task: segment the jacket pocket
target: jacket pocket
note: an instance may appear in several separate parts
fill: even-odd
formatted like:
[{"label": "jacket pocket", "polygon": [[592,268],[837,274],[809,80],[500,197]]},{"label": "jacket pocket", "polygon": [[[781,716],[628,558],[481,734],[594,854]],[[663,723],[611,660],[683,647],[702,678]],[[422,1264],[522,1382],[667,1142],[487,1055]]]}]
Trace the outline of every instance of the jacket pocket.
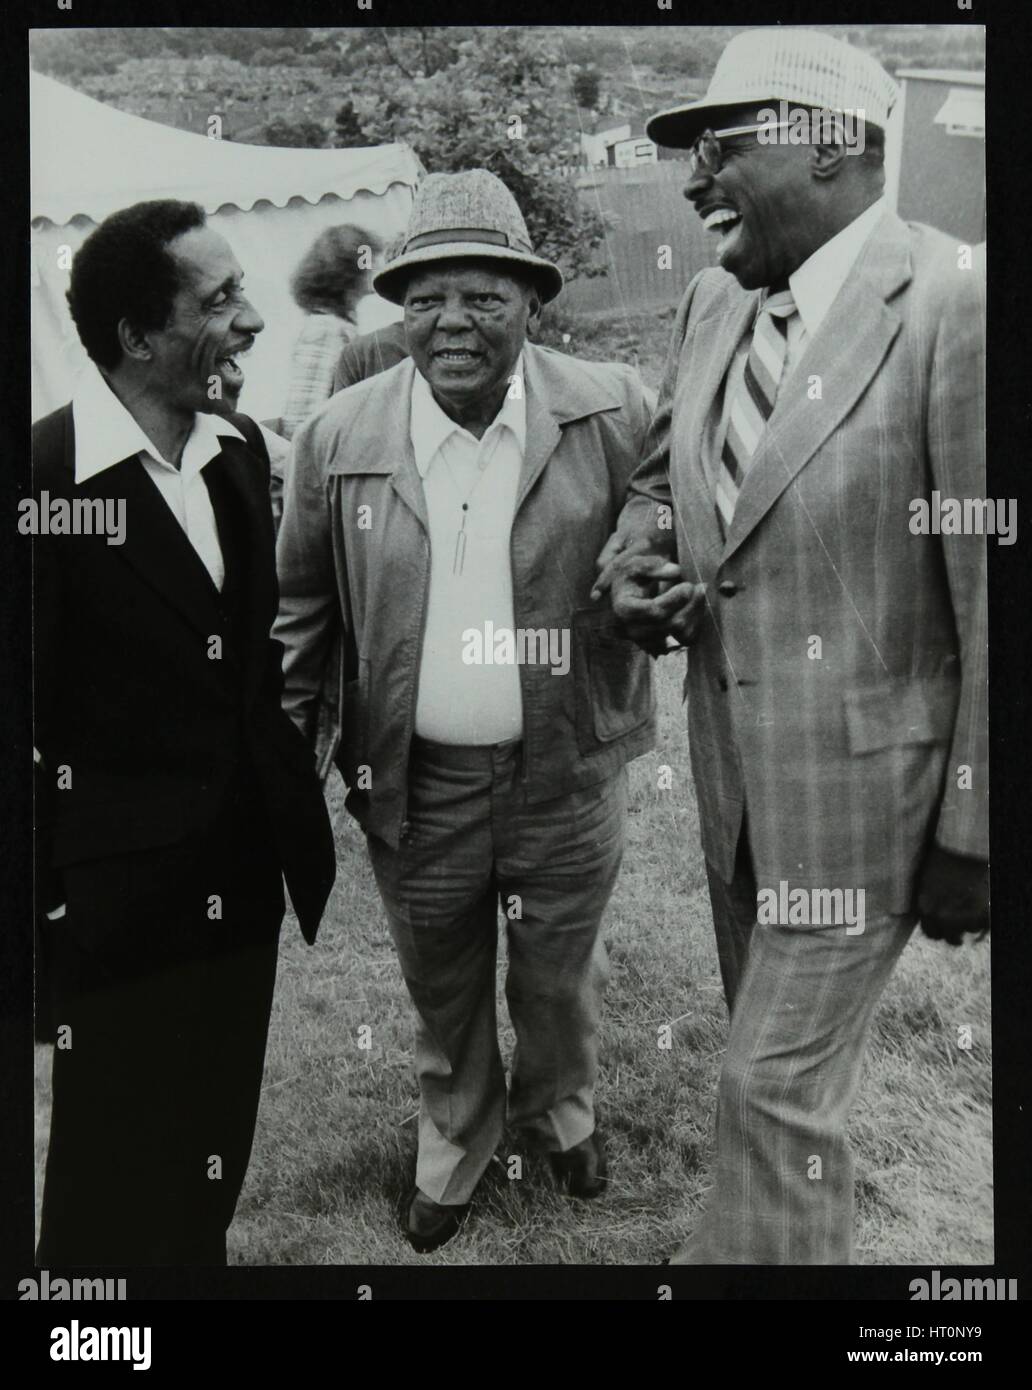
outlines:
[{"label": "jacket pocket", "polygon": [[951,675],[896,679],[846,692],[843,698],[849,751],[852,756],[859,756],[894,747],[948,743],[952,735],[960,689],[959,680]]},{"label": "jacket pocket", "polygon": [[649,658],[620,634],[610,613],[591,609],[574,613],[576,704],[576,721],[578,744],[582,753],[590,753],[627,735],[648,721],[653,710]]}]

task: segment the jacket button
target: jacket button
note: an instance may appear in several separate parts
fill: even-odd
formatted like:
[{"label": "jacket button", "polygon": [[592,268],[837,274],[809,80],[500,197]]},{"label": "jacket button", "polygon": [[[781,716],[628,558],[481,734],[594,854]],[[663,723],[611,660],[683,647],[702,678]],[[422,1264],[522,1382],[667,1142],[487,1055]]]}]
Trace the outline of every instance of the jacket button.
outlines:
[{"label": "jacket button", "polygon": [[728,691],[728,681],[725,675],[720,675],[718,678],[718,685],[720,690],[724,692]]},{"label": "jacket button", "polygon": [[717,585],[718,593],[725,597],[730,597],[735,595],[738,591],[738,586],[733,582],[729,580],[724,580]]}]

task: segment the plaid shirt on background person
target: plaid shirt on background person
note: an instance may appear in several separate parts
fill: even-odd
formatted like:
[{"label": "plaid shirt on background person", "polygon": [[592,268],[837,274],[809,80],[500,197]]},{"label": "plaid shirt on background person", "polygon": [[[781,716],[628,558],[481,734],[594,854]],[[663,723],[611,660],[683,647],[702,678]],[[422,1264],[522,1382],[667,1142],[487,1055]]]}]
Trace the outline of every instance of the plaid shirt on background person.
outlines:
[{"label": "plaid shirt on background person", "polygon": [[354,334],[353,325],[335,315],[317,310],[308,315],[294,346],[291,363],[291,377],[281,419],[283,433],[289,440],[297,428],[333,394],[335,369],[342,349]]}]

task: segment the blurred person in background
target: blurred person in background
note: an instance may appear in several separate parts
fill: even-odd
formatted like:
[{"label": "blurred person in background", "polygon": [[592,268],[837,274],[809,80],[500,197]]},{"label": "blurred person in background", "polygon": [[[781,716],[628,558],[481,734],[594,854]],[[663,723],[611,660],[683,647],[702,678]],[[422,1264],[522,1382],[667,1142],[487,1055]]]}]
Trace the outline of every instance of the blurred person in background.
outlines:
[{"label": "blurred person in background", "polygon": [[380,243],[370,232],[350,224],[327,228],[314,241],[295,270],[290,285],[294,300],[307,316],[293,349],[289,387],[281,419],[282,431],[289,439],[296,428],[330,397],[334,388],[334,373],[342,348],[355,335],[358,303],[371,293],[370,275]]}]

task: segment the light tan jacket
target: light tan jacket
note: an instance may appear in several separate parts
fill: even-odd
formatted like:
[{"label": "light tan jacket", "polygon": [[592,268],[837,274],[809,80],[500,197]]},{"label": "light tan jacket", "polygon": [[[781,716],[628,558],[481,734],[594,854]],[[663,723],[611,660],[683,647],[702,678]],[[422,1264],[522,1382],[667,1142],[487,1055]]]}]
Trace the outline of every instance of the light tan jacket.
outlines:
[{"label": "light tan jacket", "polygon": [[634,480],[620,530],[675,553],[689,579],[707,585],[707,613],[688,659],[689,736],[705,855],[728,882],[744,815],[759,888],[865,888],[867,916],[911,911],[921,861],[933,836],[946,850],[984,858],[988,853],[986,539],[980,535],[921,535],[911,532],[914,499],[984,497],[984,274],[960,266],[955,240],[887,213],[875,230],[799,364],[786,379],[739,495],[730,533],[723,541],[707,476],[724,378],[736,347],[752,324],[758,300],[724,270],[705,270],[691,283],[676,319],[670,360],[646,459]]},{"label": "light tan jacket", "polygon": [[[285,704],[313,745],[323,777],[335,760],[351,790],[347,804],[365,828],[396,847],[405,827],[408,767],[429,576],[430,544],[424,496],[410,440],[409,407],[415,365],[410,359],[333,397],[295,436],[278,544],[281,609],[273,632],[285,647]],[[570,629],[570,673],[554,677],[549,666],[521,664],[524,792],[530,804],[600,781],[653,745],[654,709],[649,660],[618,633],[607,605],[590,603],[596,557],[614,528],[644,442],[650,414],[641,379],[629,366],[581,361],[529,343],[523,349],[528,434],[510,541],[515,623],[519,629]]]}]

